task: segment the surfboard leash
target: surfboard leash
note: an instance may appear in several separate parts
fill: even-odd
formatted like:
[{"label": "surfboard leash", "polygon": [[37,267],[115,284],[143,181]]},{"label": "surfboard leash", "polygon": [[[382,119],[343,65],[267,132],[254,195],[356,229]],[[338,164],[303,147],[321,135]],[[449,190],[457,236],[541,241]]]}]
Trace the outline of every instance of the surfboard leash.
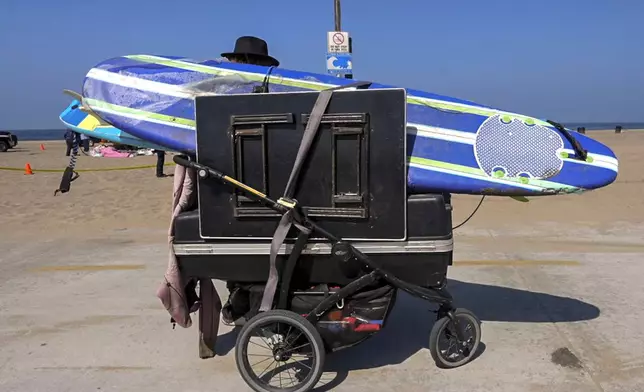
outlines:
[{"label": "surfboard leash", "polygon": [[78,173],[74,171],[76,164],[77,156],[79,148],[78,140],[75,136],[73,140],[72,154],[71,152],[70,162],[64,172],[62,176],[59,188],[55,190],[54,195],[55,197],[58,192],[67,193],[70,189],[72,182],[79,177]]},{"label": "surfboard leash", "polygon": [[75,137],[73,142],[72,153],[70,158],[70,162],[68,166],[69,167],[73,170],[75,168],[76,164],[77,156],[79,147],[78,143],[78,139]]}]

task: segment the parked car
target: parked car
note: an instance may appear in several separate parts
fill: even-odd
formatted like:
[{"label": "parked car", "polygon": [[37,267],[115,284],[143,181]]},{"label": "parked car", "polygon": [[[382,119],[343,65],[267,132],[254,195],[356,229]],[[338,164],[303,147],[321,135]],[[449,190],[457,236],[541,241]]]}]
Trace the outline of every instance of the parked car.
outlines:
[{"label": "parked car", "polygon": [[4,152],[8,150],[9,149],[13,148],[18,144],[18,140],[17,136],[8,131],[0,131],[0,152]]}]

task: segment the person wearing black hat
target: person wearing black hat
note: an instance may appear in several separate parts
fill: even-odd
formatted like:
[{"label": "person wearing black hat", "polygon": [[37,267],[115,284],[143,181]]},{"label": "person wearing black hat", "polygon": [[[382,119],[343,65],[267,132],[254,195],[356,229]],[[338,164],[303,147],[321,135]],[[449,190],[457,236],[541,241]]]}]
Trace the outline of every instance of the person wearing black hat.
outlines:
[{"label": "person wearing black hat", "polygon": [[[251,36],[242,36],[237,39],[233,51],[221,53],[221,56],[226,58],[231,62],[273,67],[279,66],[279,61],[268,54],[268,46],[265,40]],[[252,299],[250,295],[252,284],[241,284],[237,282],[227,281],[227,288],[229,291],[229,296],[227,302],[223,305],[222,314],[224,323],[229,325],[234,324],[236,320],[243,318],[251,310],[252,304]]]},{"label": "person wearing black hat", "polygon": [[233,51],[222,53],[221,56],[226,58],[232,62],[240,63],[244,63],[263,66],[279,66],[279,61],[268,54],[268,46],[265,40],[251,36],[242,36],[237,39]]}]

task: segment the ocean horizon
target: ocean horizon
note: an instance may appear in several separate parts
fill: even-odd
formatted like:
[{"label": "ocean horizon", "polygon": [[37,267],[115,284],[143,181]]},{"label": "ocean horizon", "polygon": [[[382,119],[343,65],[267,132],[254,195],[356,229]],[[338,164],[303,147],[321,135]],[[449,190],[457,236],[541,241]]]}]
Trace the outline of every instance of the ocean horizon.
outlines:
[{"label": "ocean horizon", "polygon": [[[67,130],[63,128],[59,129],[24,129],[20,130],[4,129],[0,129],[9,131],[16,135],[20,141],[41,141],[64,140],[64,134]],[[644,129],[644,122],[625,122],[621,123],[617,122],[586,122],[567,122],[569,123],[561,123],[569,129],[576,130],[580,127],[585,127],[586,131],[605,130],[610,130],[615,129],[616,126],[622,126],[622,130],[626,131],[630,129]]]}]

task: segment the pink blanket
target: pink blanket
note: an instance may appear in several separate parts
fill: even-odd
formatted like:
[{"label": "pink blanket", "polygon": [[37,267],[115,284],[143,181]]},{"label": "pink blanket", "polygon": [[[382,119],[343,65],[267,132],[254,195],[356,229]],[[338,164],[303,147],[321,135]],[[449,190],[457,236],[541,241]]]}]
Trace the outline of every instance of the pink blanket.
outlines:
[{"label": "pink blanket", "polygon": [[106,147],[101,150],[101,153],[103,157],[112,158],[126,158],[131,156],[130,153],[120,152],[112,147]]}]

